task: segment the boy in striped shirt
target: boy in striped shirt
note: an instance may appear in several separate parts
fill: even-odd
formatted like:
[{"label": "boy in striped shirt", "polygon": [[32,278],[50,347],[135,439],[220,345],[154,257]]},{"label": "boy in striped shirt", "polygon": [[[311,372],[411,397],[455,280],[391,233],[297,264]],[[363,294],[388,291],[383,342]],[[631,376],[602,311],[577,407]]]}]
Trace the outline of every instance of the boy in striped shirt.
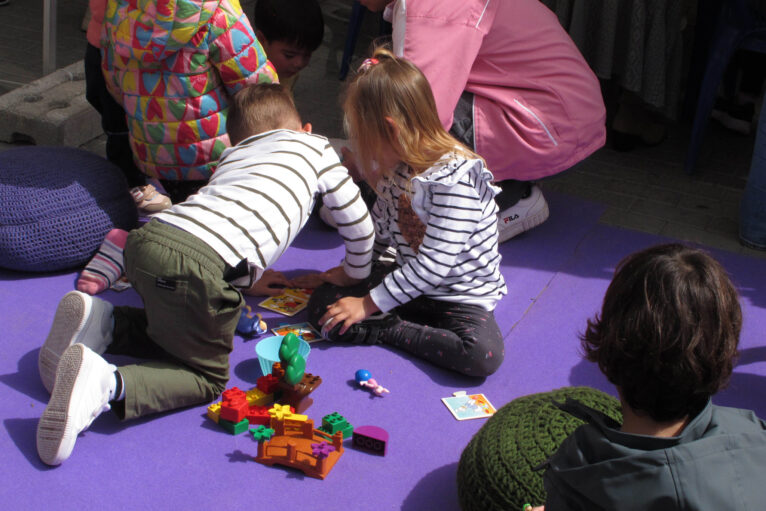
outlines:
[{"label": "boy in striped shirt", "polygon": [[[62,298],[40,358],[41,377],[53,393],[38,425],[37,448],[43,462],[57,466],[71,454],[76,438],[103,411],[113,408],[120,418],[127,419],[210,401],[224,390],[229,377],[229,356],[243,301],[241,293],[270,294],[270,286],[290,284],[280,273],[267,270],[289,246],[308,219],[318,195],[331,207],[346,246],[345,263],[325,273],[326,280],[342,285],[356,284],[369,275],[374,233],[369,214],[358,190],[325,137],[313,135],[303,128],[289,92],[274,83],[246,87],[233,97],[226,124],[233,146],[224,152],[209,183],[186,201],[162,212],[146,225],[129,233],[124,252],[126,276],[143,300],[145,308],[118,307],[76,290]],[[101,353],[124,354],[150,360],[117,368],[102,358]]]}]

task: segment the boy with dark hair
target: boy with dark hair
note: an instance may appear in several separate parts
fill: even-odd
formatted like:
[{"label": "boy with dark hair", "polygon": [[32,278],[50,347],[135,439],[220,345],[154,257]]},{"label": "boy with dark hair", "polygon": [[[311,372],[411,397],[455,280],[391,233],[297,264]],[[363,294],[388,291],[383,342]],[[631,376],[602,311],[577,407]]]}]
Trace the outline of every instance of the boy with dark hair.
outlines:
[{"label": "boy with dark hair", "polygon": [[321,9],[317,0],[256,0],[253,22],[257,38],[277,72],[280,82],[289,88],[293,88],[299,72],[308,65],[312,54],[321,44],[324,34],[324,22]]},{"label": "boy with dark hair", "polygon": [[601,314],[590,320],[581,341],[587,359],[594,362],[616,387],[622,404],[623,424],[619,424],[603,414],[571,400],[560,407],[587,422],[571,435],[548,461],[544,479],[547,494],[546,511],[598,509],[642,510],[697,509],[760,509],[766,501],[766,487],[761,481],[766,465],[766,424],[751,411],[712,405],[710,398],[728,383],[737,354],[742,318],[736,290],[722,266],[705,252],[678,244],[654,246],[629,256],[620,263],[605,296]]},{"label": "boy with dark hair", "polygon": [[[328,281],[347,286],[369,276],[374,232],[369,215],[356,187],[326,138],[305,132],[288,91],[280,84],[263,84],[248,87],[237,93],[229,106],[227,125],[233,146],[225,150],[210,181],[196,194],[156,215],[148,224],[129,233],[124,249],[126,276],[143,300],[144,308],[120,307],[78,291],[69,292],[60,302],[49,335],[40,351],[39,368],[43,384],[53,392],[37,428],[37,452],[44,463],[57,466],[69,457],[77,437],[102,412],[113,406],[120,418],[129,419],[210,401],[224,390],[229,377],[229,357],[243,302],[241,293],[271,294],[269,287],[290,285],[282,274],[268,270],[288,248],[307,221],[317,197],[332,205],[346,248],[344,263],[323,274]],[[117,368],[99,356],[103,353],[128,355],[150,360]],[[245,122],[263,109],[272,113],[254,124]]]}]

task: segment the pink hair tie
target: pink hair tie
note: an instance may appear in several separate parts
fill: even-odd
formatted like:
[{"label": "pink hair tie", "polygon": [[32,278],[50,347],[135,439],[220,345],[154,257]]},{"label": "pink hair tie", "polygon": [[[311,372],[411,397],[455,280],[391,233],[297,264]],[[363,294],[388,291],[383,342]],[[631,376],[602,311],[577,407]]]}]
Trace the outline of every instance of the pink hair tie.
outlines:
[{"label": "pink hair tie", "polygon": [[379,60],[375,58],[366,58],[360,66],[358,71],[361,72],[368,70],[370,67],[379,63]]}]

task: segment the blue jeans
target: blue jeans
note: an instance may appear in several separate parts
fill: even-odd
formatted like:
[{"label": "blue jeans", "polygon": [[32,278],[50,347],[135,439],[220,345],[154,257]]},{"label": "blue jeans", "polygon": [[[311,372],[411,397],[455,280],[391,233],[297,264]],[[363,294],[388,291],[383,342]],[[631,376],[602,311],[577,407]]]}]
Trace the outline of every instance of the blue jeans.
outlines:
[{"label": "blue jeans", "polygon": [[740,238],[744,245],[757,249],[766,250],[766,113],[762,112],[759,119],[758,128],[751,166],[740,209]]}]

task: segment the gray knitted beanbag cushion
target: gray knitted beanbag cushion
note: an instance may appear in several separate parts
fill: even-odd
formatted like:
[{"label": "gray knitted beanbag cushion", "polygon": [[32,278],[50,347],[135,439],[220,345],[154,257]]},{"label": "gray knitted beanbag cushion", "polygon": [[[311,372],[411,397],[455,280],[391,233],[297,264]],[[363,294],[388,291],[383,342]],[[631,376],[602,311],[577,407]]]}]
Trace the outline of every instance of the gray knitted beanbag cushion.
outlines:
[{"label": "gray knitted beanbag cushion", "polygon": [[65,147],[24,146],[0,152],[0,267],[20,271],[45,272],[84,266],[98,249],[106,234],[113,228],[132,229],[137,223],[137,211],[123,175],[117,166],[95,154],[82,150]]},{"label": "gray knitted beanbag cushion", "polygon": [[553,391],[530,395],[515,399],[498,410],[474,436],[462,453],[457,472],[458,496],[462,511],[508,511],[521,510],[521,506],[527,502],[537,505],[544,504],[546,495],[543,485],[543,470],[533,471],[557,450],[560,444],[584,422],[555,407],[552,401],[563,402],[568,398],[575,399],[622,422],[620,403],[617,399],[596,389],[585,387],[567,387]]}]

